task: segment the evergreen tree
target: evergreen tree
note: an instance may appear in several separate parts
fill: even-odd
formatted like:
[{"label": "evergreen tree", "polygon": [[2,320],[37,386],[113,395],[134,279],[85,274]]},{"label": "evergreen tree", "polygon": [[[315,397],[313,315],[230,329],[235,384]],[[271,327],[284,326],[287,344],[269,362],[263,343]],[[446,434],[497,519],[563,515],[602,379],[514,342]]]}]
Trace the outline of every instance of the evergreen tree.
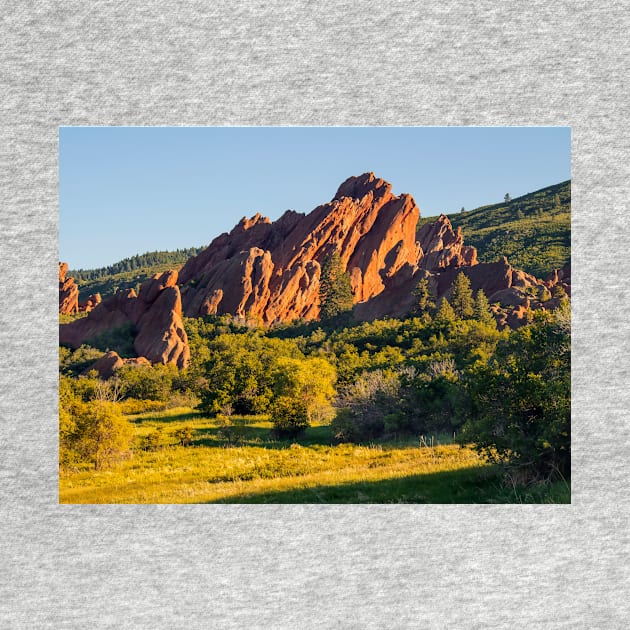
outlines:
[{"label": "evergreen tree", "polygon": [[504,197],[504,199],[505,203],[509,203],[511,201],[511,197],[509,193],[506,193]]},{"label": "evergreen tree", "polygon": [[456,277],[452,285],[451,298],[452,307],[457,317],[464,319],[472,316],[474,303],[472,290],[470,286],[470,282],[467,276],[461,271]]},{"label": "evergreen tree", "polygon": [[496,322],[490,308],[490,305],[483,290],[479,289],[476,294],[473,309],[473,317],[479,321],[488,324],[496,324]]},{"label": "evergreen tree", "polygon": [[351,311],[353,304],[353,297],[349,273],[344,272],[339,252],[335,251],[323,263],[321,272],[319,293],[320,303],[320,319],[327,320],[335,317],[344,312]]},{"label": "evergreen tree", "polygon": [[415,296],[415,310],[419,313],[432,313],[435,309],[435,296],[430,286],[428,279],[424,278],[418,283],[414,292]]},{"label": "evergreen tree", "polygon": [[448,300],[444,297],[439,300],[438,308],[434,320],[437,322],[453,322],[456,318],[456,314]]}]

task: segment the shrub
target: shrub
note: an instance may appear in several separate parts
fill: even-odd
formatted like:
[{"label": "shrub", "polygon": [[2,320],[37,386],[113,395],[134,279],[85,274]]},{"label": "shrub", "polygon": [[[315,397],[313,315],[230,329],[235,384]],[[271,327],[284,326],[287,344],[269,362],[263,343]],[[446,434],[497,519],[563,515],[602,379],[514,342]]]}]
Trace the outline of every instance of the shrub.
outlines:
[{"label": "shrub", "polygon": [[189,426],[185,426],[175,430],[173,433],[174,438],[176,439],[181,446],[189,446],[192,444],[192,440],[194,432],[193,428]]},{"label": "shrub", "polygon": [[73,440],[76,451],[84,461],[92,462],[97,470],[105,468],[130,455],[130,446],[133,435],[133,428],[120,412],[115,403],[95,401],[83,405],[78,411],[78,416],[75,420],[77,429]]},{"label": "shrub", "polygon": [[307,409],[309,423],[316,422],[323,422],[329,420],[334,414],[330,403],[335,394],[336,371],[333,365],[326,359],[322,357],[309,357],[305,359],[283,357],[278,359],[274,373],[274,383],[273,387],[275,396],[284,396],[302,401]]},{"label": "shrub", "polygon": [[337,406],[343,410],[333,421],[333,432],[338,440],[358,441],[373,439],[381,437],[385,430],[385,418],[400,412],[400,394],[401,384],[398,374],[379,370],[364,372],[351,383],[341,390],[337,399]]},{"label": "shrub", "polygon": [[340,442],[355,442],[360,440],[359,432],[354,413],[349,408],[342,408],[337,410],[336,416],[334,418],[331,423],[331,429],[334,439]]},{"label": "shrub", "polygon": [[143,450],[148,451],[154,451],[158,449],[163,446],[163,437],[161,428],[157,428],[152,431],[142,438],[142,446]]},{"label": "shrub", "polygon": [[282,438],[298,436],[303,433],[309,425],[307,408],[304,402],[285,396],[281,396],[276,399],[271,407],[271,420],[274,426],[274,432],[277,436]]},{"label": "shrub", "polygon": [[103,351],[97,349],[86,345],[82,345],[75,350],[60,346],[59,351],[59,367],[60,373],[70,376],[78,376],[104,355]]},{"label": "shrub", "polygon": [[126,397],[142,400],[164,401],[168,400],[172,390],[173,379],[177,374],[177,368],[172,365],[156,365],[150,366],[146,365],[140,366],[127,365],[122,367],[117,371],[116,375],[120,380],[121,385]]}]

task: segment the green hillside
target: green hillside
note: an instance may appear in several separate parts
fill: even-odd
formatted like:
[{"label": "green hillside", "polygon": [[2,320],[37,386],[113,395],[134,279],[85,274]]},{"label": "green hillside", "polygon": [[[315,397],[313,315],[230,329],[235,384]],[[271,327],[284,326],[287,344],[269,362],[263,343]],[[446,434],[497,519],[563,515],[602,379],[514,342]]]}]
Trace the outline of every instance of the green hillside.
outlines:
[{"label": "green hillside", "polygon": [[[550,186],[507,202],[481,207],[470,211],[447,214],[453,225],[462,228],[465,244],[476,246],[480,262],[493,262],[506,255],[512,265],[542,278],[554,269],[562,267],[570,261],[571,235],[571,182],[569,181]],[[435,216],[420,219],[419,225],[435,221]]]},{"label": "green hillside", "polygon": [[112,295],[118,291],[132,288],[137,291],[142,282],[155,274],[171,269],[180,267],[191,257],[196,255],[202,251],[205,247],[194,247],[172,251],[154,251],[124,259],[112,265],[96,269],[88,269],[70,270],[67,275],[73,277],[79,286],[80,294],[79,299],[84,300],[91,294],[100,293],[103,299]]}]

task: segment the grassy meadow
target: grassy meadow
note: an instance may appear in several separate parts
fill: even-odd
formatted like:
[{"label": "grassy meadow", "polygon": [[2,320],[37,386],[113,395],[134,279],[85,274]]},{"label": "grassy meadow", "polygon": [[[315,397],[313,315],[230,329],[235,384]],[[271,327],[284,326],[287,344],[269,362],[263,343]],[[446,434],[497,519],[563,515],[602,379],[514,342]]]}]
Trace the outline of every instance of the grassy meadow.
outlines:
[{"label": "grassy meadow", "polygon": [[[60,472],[60,503],[454,503],[570,503],[570,487],[563,482],[528,489],[507,487],[494,468],[484,463],[473,450],[452,443],[448,436],[426,436],[426,445],[414,440],[380,442],[376,444],[334,444],[329,425],[311,425],[300,439],[280,440],[273,438],[271,421],[265,416],[234,416],[227,421],[209,417],[188,407],[128,416],[136,432],[133,456],[105,470],[96,470],[87,463]],[[182,446],[173,434],[186,428],[192,429],[190,442]]]}]

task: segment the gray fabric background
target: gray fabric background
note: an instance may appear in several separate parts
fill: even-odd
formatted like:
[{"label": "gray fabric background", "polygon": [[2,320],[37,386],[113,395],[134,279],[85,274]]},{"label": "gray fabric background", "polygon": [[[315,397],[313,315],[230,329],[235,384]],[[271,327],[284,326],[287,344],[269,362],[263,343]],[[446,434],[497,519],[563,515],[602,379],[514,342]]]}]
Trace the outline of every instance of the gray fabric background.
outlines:
[{"label": "gray fabric background", "polygon": [[[5,2],[1,9],[0,154],[3,284],[1,309],[0,612],[1,628],[628,628],[628,394],[627,255],[629,2],[444,3],[440,2],[174,2]],[[57,494],[57,126],[84,125],[569,125],[573,127],[574,447],[573,505],[555,506],[59,506]]]}]

